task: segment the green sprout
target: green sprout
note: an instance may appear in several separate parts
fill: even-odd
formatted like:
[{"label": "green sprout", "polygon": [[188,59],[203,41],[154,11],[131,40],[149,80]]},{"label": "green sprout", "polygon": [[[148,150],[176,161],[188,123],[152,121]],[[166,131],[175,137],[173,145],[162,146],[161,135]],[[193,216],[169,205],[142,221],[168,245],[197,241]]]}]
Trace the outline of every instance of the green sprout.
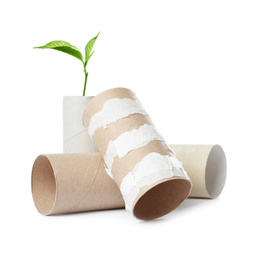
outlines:
[{"label": "green sprout", "polygon": [[100,32],[86,44],[85,49],[85,58],[83,58],[83,56],[81,52],[80,52],[78,48],[72,45],[67,42],[63,41],[53,41],[43,46],[38,47],[34,47],[34,48],[47,49],[52,49],[60,51],[66,53],[75,57],[81,61],[83,65],[84,68],[85,78],[83,93],[83,96],[85,96],[86,87],[87,83],[88,73],[86,68],[89,60],[94,53],[94,51],[92,52],[93,47]]}]

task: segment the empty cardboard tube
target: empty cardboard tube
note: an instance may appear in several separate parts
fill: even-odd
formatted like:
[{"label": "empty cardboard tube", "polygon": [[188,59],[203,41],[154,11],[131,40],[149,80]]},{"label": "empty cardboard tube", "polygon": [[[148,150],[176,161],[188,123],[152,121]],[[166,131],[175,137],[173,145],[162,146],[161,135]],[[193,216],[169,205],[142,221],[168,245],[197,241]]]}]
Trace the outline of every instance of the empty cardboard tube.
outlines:
[{"label": "empty cardboard tube", "polygon": [[188,145],[174,144],[170,146],[176,152],[177,158],[182,161],[185,168],[193,184],[191,192],[190,197],[203,198],[214,198],[218,197],[221,193],[224,187],[226,179],[227,166],[225,153],[220,145],[194,145],[190,144]]},{"label": "empty cardboard tube", "polygon": [[127,209],[131,211],[136,218],[147,220],[157,218],[169,213],[180,205],[189,195],[191,188],[191,182],[181,164],[176,158],[173,152],[156,129],[147,113],[135,95],[130,89],[122,88],[116,88],[107,90],[96,96],[89,102],[83,114],[83,122],[94,142],[104,161],[107,173],[114,179],[120,189],[124,199]]},{"label": "empty cardboard tube", "polygon": [[78,153],[97,152],[96,146],[94,144],[87,132],[87,130],[82,123],[82,115],[84,110],[86,106],[93,97],[91,96],[64,96],[63,99],[63,153]]},{"label": "empty cardboard tube", "polygon": [[81,154],[70,154],[51,154],[38,156],[34,163],[32,171],[32,192],[34,203],[38,211],[44,215],[49,215],[63,213],[80,212],[85,211],[98,210],[114,208],[119,208],[123,206],[124,202],[117,186],[105,172],[99,153]]},{"label": "empty cardboard tube", "polygon": [[[41,214],[46,215],[106,209],[121,208],[125,206],[121,193],[117,185],[106,173],[100,153],[90,153],[88,154],[58,154],[42,155],[38,156],[34,163],[32,173],[32,192],[34,203],[37,209]],[[178,158],[183,161],[184,167],[192,181],[193,187],[189,197],[202,198],[215,198],[221,193],[225,183],[226,175],[226,157],[220,145],[170,145],[174,150],[178,152]],[[162,188],[171,188],[165,186]],[[151,198],[153,194],[150,193]]]}]

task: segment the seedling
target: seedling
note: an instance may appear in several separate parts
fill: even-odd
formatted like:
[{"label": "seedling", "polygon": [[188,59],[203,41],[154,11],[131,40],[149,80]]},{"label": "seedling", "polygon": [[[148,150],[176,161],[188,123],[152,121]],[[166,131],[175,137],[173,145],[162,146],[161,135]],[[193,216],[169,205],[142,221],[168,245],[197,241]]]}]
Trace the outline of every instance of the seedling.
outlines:
[{"label": "seedling", "polygon": [[85,47],[85,58],[83,58],[83,56],[81,52],[80,52],[78,48],[72,45],[67,42],[63,41],[53,41],[43,46],[38,47],[34,47],[34,48],[45,49],[52,49],[60,51],[66,53],[75,57],[81,61],[83,65],[84,68],[85,78],[83,93],[83,96],[85,96],[86,86],[87,85],[88,73],[86,68],[89,60],[94,53],[94,51],[92,52],[93,47],[99,34],[99,33],[87,43]]}]

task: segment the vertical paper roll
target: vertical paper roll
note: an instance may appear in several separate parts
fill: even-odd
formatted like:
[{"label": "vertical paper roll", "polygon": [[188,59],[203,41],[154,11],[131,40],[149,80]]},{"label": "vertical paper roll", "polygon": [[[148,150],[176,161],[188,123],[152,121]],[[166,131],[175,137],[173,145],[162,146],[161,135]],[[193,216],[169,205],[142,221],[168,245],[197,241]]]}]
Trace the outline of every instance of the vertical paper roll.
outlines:
[{"label": "vertical paper roll", "polygon": [[180,144],[176,145],[170,145],[176,153],[178,159],[183,161],[183,164],[186,169],[189,176],[193,184],[190,196],[200,198],[215,198],[219,196],[223,189],[225,184],[226,178],[226,172],[227,170],[225,153],[224,152],[220,145],[183,145]]},{"label": "vertical paper roll", "polygon": [[86,211],[95,210],[115,208],[123,207],[124,202],[117,186],[105,172],[101,157],[99,153],[94,153],[86,154],[51,154],[38,156],[34,163],[32,171],[32,192],[34,203],[37,209],[41,214],[46,215]]},{"label": "vertical paper roll", "polygon": [[127,208],[131,211],[136,218],[148,220],[163,216],[171,211],[181,204],[189,195],[191,187],[191,183],[181,164],[175,157],[172,151],[164,141],[162,137],[157,131],[147,113],[135,95],[131,90],[123,88],[118,88],[105,91],[92,99],[89,103],[84,111],[83,118],[83,122],[93,140],[103,159],[107,169],[108,174],[112,177],[120,188],[122,194]]},{"label": "vertical paper roll", "polygon": [[88,103],[93,97],[85,96],[68,96],[63,98],[63,153],[77,153],[98,152],[93,142],[88,134],[86,129],[82,123],[82,115],[85,108]]}]

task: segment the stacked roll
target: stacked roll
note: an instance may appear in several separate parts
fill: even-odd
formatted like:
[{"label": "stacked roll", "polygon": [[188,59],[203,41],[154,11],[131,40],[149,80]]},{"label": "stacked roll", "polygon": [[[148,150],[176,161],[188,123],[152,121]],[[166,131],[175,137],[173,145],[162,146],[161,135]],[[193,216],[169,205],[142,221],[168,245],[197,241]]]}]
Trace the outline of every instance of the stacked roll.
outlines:
[{"label": "stacked roll", "polygon": [[[146,220],[156,218],[168,213],[177,207],[187,196],[199,198],[215,198],[219,196],[225,184],[226,176],[226,157],[220,145],[171,145],[177,156],[177,160],[173,151],[155,127],[143,106],[131,90],[122,88],[107,90],[96,97],[64,97],[64,154],[47,154],[38,156],[34,163],[32,171],[32,193],[35,206],[41,214],[47,215],[95,210],[119,208],[127,207],[137,218]],[[82,115],[84,124],[86,128],[82,125]]]}]

